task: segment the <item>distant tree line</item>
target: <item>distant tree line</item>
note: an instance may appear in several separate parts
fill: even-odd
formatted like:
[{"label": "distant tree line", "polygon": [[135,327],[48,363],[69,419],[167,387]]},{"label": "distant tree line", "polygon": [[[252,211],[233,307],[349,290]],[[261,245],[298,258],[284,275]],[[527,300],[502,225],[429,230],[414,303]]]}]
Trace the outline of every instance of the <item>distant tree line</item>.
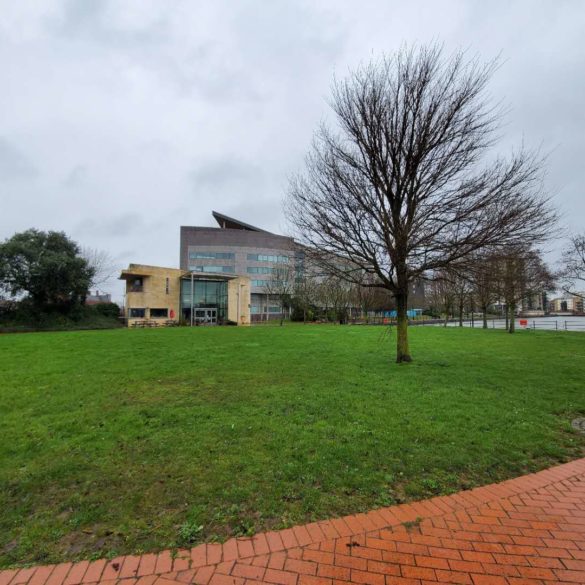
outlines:
[{"label": "distant tree line", "polygon": [[[547,266],[538,250],[530,246],[519,246],[502,251],[498,249],[474,254],[446,269],[426,273],[419,283],[421,295],[412,299],[411,307],[424,310],[426,316],[445,319],[445,326],[450,319],[457,318],[462,327],[465,315],[480,313],[483,327],[488,328],[488,315],[500,314],[506,319],[506,329],[513,334],[515,330],[515,318],[519,311],[527,307],[533,299],[546,300],[546,294],[556,290],[558,280],[566,271],[566,266],[555,273]],[[366,322],[372,314],[396,311],[395,298],[387,289],[376,285],[376,278],[363,272],[363,282],[347,279],[337,274],[330,274],[320,271],[318,265],[305,262],[302,270],[296,270],[288,264],[276,270],[265,286],[265,293],[281,305],[280,320],[282,324],[287,314],[295,321],[336,321],[343,323],[354,317]]]},{"label": "distant tree line", "polygon": [[515,320],[518,309],[535,297],[540,297],[555,289],[555,276],[543,260],[541,254],[527,245],[504,251],[496,251],[474,255],[464,262],[433,274],[427,285],[427,305],[435,314],[444,316],[445,324],[450,317],[457,316],[462,326],[465,313],[481,313],[484,328],[488,328],[488,313],[496,305],[503,308],[507,331],[515,332]]}]

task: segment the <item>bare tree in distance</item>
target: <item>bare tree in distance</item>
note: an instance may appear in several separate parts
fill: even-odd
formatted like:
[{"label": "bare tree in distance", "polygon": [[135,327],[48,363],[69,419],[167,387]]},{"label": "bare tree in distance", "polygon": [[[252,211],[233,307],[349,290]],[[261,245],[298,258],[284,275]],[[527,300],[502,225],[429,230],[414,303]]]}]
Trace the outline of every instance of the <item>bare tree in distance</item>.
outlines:
[{"label": "bare tree in distance", "polygon": [[513,334],[515,330],[516,311],[519,304],[531,296],[542,294],[555,288],[554,277],[543,260],[540,252],[527,245],[520,248],[509,251],[505,254],[501,254],[497,259],[497,275],[499,282],[499,288],[506,306],[506,320],[508,332]]},{"label": "bare tree in distance", "polygon": [[270,278],[265,283],[263,289],[267,296],[267,302],[271,297],[277,299],[280,307],[280,326],[284,325],[285,311],[290,308],[295,288],[295,271],[293,267],[290,263],[282,263],[273,269]]},{"label": "bare tree in distance", "polygon": [[[545,241],[557,218],[542,188],[543,159],[536,153],[519,150],[506,159],[490,156],[502,110],[491,103],[486,89],[497,62],[482,64],[477,58],[467,59],[463,52],[446,57],[439,45],[402,50],[359,67],[344,80],[334,80],[331,106],[337,123],[333,129],[324,124],[318,129],[306,159],[305,171],[292,178],[284,206],[297,240],[315,250],[324,269],[359,285],[363,273],[374,275],[378,285],[392,291],[397,307],[397,362],[410,362],[407,310],[411,284],[429,272],[442,270],[479,251],[490,248],[505,249],[527,242]],[[334,257],[348,259],[348,263],[333,261]]]},{"label": "bare tree in distance", "polygon": [[93,287],[98,287],[105,284],[114,276],[117,271],[117,267],[111,255],[106,251],[84,246],[81,250],[81,255],[94,270],[94,276],[91,285]]},{"label": "bare tree in distance", "polygon": [[473,295],[478,304],[482,314],[482,327],[487,330],[488,327],[487,314],[489,307],[499,299],[501,295],[497,272],[497,257],[488,253],[483,253],[472,256],[469,260],[469,267],[466,272],[472,287]]},{"label": "bare tree in distance", "polygon": [[317,289],[317,280],[304,269],[303,272],[295,277],[293,295],[293,305],[303,313],[303,322],[307,322],[307,314],[315,304]]},{"label": "bare tree in distance", "polygon": [[563,267],[560,274],[563,291],[580,298],[585,299],[585,294],[582,288],[578,293],[577,289],[581,287],[585,288],[585,234],[571,236],[569,245],[563,252]]},{"label": "bare tree in distance", "polygon": [[355,285],[354,295],[355,297],[355,305],[360,309],[362,319],[368,320],[370,311],[375,308],[380,299],[380,288],[376,286],[378,281],[372,274],[364,274],[360,283]]},{"label": "bare tree in distance", "polygon": [[[357,303],[357,298],[355,294],[355,286],[349,281],[334,274],[330,274],[319,281],[318,288],[318,293],[317,298],[321,305],[333,311],[336,320],[341,324],[346,324],[350,315],[350,310],[353,305]],[[328,312],[326,309],[326,316]]]},{"label": "bare tree in distance", "polygon": [[432,277],[427,284],[426,291],[429,303],[432,308],[440,313],[444,313],[444,327],[447,327],[449,321],[450,315],[454,313],[456,298],[456,290],[453,278],[446,270],[434,273]]},{"label": "bare tree in distance", "polygon": [[457,307],[458,321],[459,327],[463,327],[465,304],[470,300],[472,293],[472,287],[469,275],[465,273],[461,274],[455,272],[449,275],[455,299],[455,303]]}]

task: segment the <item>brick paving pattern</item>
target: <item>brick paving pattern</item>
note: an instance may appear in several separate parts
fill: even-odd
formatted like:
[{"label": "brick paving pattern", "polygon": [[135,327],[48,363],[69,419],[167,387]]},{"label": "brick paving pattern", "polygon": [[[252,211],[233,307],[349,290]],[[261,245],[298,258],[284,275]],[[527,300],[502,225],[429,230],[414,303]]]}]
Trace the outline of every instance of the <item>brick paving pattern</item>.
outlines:
[{"label": "brick paving pattern", "polygon": [[105,585],[257,585],[264,583],[275,585],[430,585],[438,583],[473,585],[512,585],[585,584],[585,458],[534,474],[448,496],[376,510],[370,512],[227,541],[223,544],[205,544],[173,555],[170,551],[112,559],[0,571],[0,585],[76,585],[98,583]]}]

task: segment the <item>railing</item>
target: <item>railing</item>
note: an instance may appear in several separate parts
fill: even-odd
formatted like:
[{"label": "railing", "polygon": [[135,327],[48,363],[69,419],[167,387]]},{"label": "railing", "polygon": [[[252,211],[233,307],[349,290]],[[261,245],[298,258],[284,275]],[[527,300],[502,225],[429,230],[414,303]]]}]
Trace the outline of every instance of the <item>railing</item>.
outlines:
[{"label": "railing", "polygon": [[585,319],[581,320],[560,320],[541,322],[532,321],[528,323],[528,328],[536,330],[537,329],[573,331],[585,331]]},{"label": "railing", "polygon": [[[545,318],[537,319],[529,319],[515,318],[516,329],[521,330],[525,329],[536,330],[561,331],[585,331],[585,318],[581,319],[566,320]],[[505,319],[501,318],[491,318],[487,320],[488,328],[493,329],[505,329],[508,325]],[[483,328],[483,318],[471,320],[463,320],[463,327]],[[459,319],[452,319],[448,321],[448,327],[459,326]]]},{"label": "railing", "polygon": [[[540,320],[515,318],[516,329],[521,330],[525,329],[536,330],[563,331],[585,331],[585,318],[569,319],[565,320],[559,319],[548,319],[544,318]],[[365,318],[359,317],[349,319],[348,323],[355,325],[396,325],[396,319],[386,317],[377,316]],[[421,318],[409,319],[409,326],[444,326],[445,324],[445,319],[431,318],[425,316]],[[487,320],[488,329],[506,329],[506,320],[502,318],[496,318],[492,317]],[[483,328],[483,320],[480,316],[472,320],[468,319],[463,320],[462,326],[472,328]],[[459,318],[449,318],[446,323],[447,327],[455,327],[459,326]],[[524,320],[526,324],[521,324]]]}]

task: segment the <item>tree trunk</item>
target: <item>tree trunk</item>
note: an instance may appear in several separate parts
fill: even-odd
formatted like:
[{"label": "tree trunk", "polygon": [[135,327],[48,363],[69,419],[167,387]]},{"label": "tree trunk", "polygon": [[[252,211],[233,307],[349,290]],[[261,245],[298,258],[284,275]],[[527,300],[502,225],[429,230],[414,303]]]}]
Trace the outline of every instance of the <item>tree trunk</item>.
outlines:
[{"label": "tree trunk", "polygon": [[506,302],[505,309],[505,327],[507,331],[509,328],[509,308],[507,303]]},{"label": "tree trunk", "polygon": [[409,349],[408,336],[408,319],[407,310],[408,292],[395,294],[397,317],[397,353],[396,362],[398,363],[411,362],[412,360]]},{"label": "tree trunk", "polygon": [[487,316],[487,305],[483,305],[482,307],[483,327],[485,329],[489,328],[488,327]]},{"label": "tree trunk", "polygon": [[511,305],[510,303],[509,320],[509,333],[514,333],[515,331],[515,305],[513,302]]},{"label": "tree trunk", "polygon": [[463,315],[464,305],[462,297],[459,303],[459,327],[463,327]]}]

